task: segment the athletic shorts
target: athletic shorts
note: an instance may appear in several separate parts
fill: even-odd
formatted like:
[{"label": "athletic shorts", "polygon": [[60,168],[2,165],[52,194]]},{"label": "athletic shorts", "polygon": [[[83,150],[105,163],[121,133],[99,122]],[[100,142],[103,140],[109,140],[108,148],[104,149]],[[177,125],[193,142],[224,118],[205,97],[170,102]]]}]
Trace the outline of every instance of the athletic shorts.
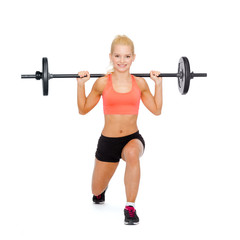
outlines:
[{"label": "athletic shorts", "polygon": [[139,133],[139,131],[137,131],[137,132],[127,136],[121,137],[106,137],[102,135],[99,139],[95,156],[99,161],[108,162],[119,162],[121,158],[122,151],[126,144],[130,141],[134,139],[139,139],[142,143],[145,150],[145,142],[143,138]]}]

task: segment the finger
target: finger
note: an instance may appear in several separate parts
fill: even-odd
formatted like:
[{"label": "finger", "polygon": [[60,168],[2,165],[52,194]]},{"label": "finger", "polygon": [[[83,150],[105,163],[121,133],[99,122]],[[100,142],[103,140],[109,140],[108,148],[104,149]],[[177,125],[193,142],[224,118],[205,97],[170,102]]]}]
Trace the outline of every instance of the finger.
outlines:
[{"label": "finger", "polygon": [[80,78],[83,78],[84,74],[82,71],[80,74]]},{"label": "finger", "polygon": [[81,78],[82,77],[83,78],[88,76],[88,72],[87,71],[83,71],[82,74]]},{"label": "finger", "polygon": [[83,77],[88,77],[89,76],[89,72],[88,71],[84,71],[83,73]]}]

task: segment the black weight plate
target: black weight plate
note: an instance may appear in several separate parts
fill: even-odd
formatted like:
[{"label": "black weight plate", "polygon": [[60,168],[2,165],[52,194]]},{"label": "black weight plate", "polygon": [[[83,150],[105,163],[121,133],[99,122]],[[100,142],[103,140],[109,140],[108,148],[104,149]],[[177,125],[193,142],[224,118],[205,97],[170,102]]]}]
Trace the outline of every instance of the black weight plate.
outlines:
[{"label": "black weight plate", "polygon": [[46,96],[48,95],[49,81],[48,65],[48,59],[46,58],[42,58],[42,75],[43,91],[43,95]]},{"label": "black weight plate", "polygon": [[190,70],[190,65],[188,60],[187,57],[181,57],[179,61],[178,68],[178,73],[183,75],[180,77],[178,77],[178,86],[179,90],[182,95],[187,94],[188,91],[190,86],[190,81],[191,77]]}]

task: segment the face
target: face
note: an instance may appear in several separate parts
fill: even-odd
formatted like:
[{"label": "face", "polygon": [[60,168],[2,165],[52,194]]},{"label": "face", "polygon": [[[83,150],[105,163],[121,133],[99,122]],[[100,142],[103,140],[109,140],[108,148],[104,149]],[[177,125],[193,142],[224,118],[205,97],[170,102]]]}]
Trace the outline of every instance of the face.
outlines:
[{"label": "face", "polygon": [[131,47],[126,45],[116,45],[112,54],[110,52],[110,59],[113,64],[113,66],[115,71],[124,72],[129,71],[130,68],[132,63],[135,59],[135,55],[133,55]]}]

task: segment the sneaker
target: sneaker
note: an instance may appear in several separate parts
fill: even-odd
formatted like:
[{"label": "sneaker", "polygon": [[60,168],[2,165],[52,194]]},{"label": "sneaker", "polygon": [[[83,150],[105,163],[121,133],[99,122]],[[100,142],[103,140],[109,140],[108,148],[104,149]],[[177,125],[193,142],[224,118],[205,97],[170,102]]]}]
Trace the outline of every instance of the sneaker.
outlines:
[{"label": "sneaker", "polygon": [[96,197],[94,194],[92,199],[95,204],[103,204],[105,201],[105,195],[106,189],[104,192],[97,196]]},{"label": "sneaker", "polygon": [[124,224],[125,223],[127,225],[135,225],[139,223],[139,219],[136,212],[135,208],[131,206],[126,206],[124,210],[125,220]]}]

